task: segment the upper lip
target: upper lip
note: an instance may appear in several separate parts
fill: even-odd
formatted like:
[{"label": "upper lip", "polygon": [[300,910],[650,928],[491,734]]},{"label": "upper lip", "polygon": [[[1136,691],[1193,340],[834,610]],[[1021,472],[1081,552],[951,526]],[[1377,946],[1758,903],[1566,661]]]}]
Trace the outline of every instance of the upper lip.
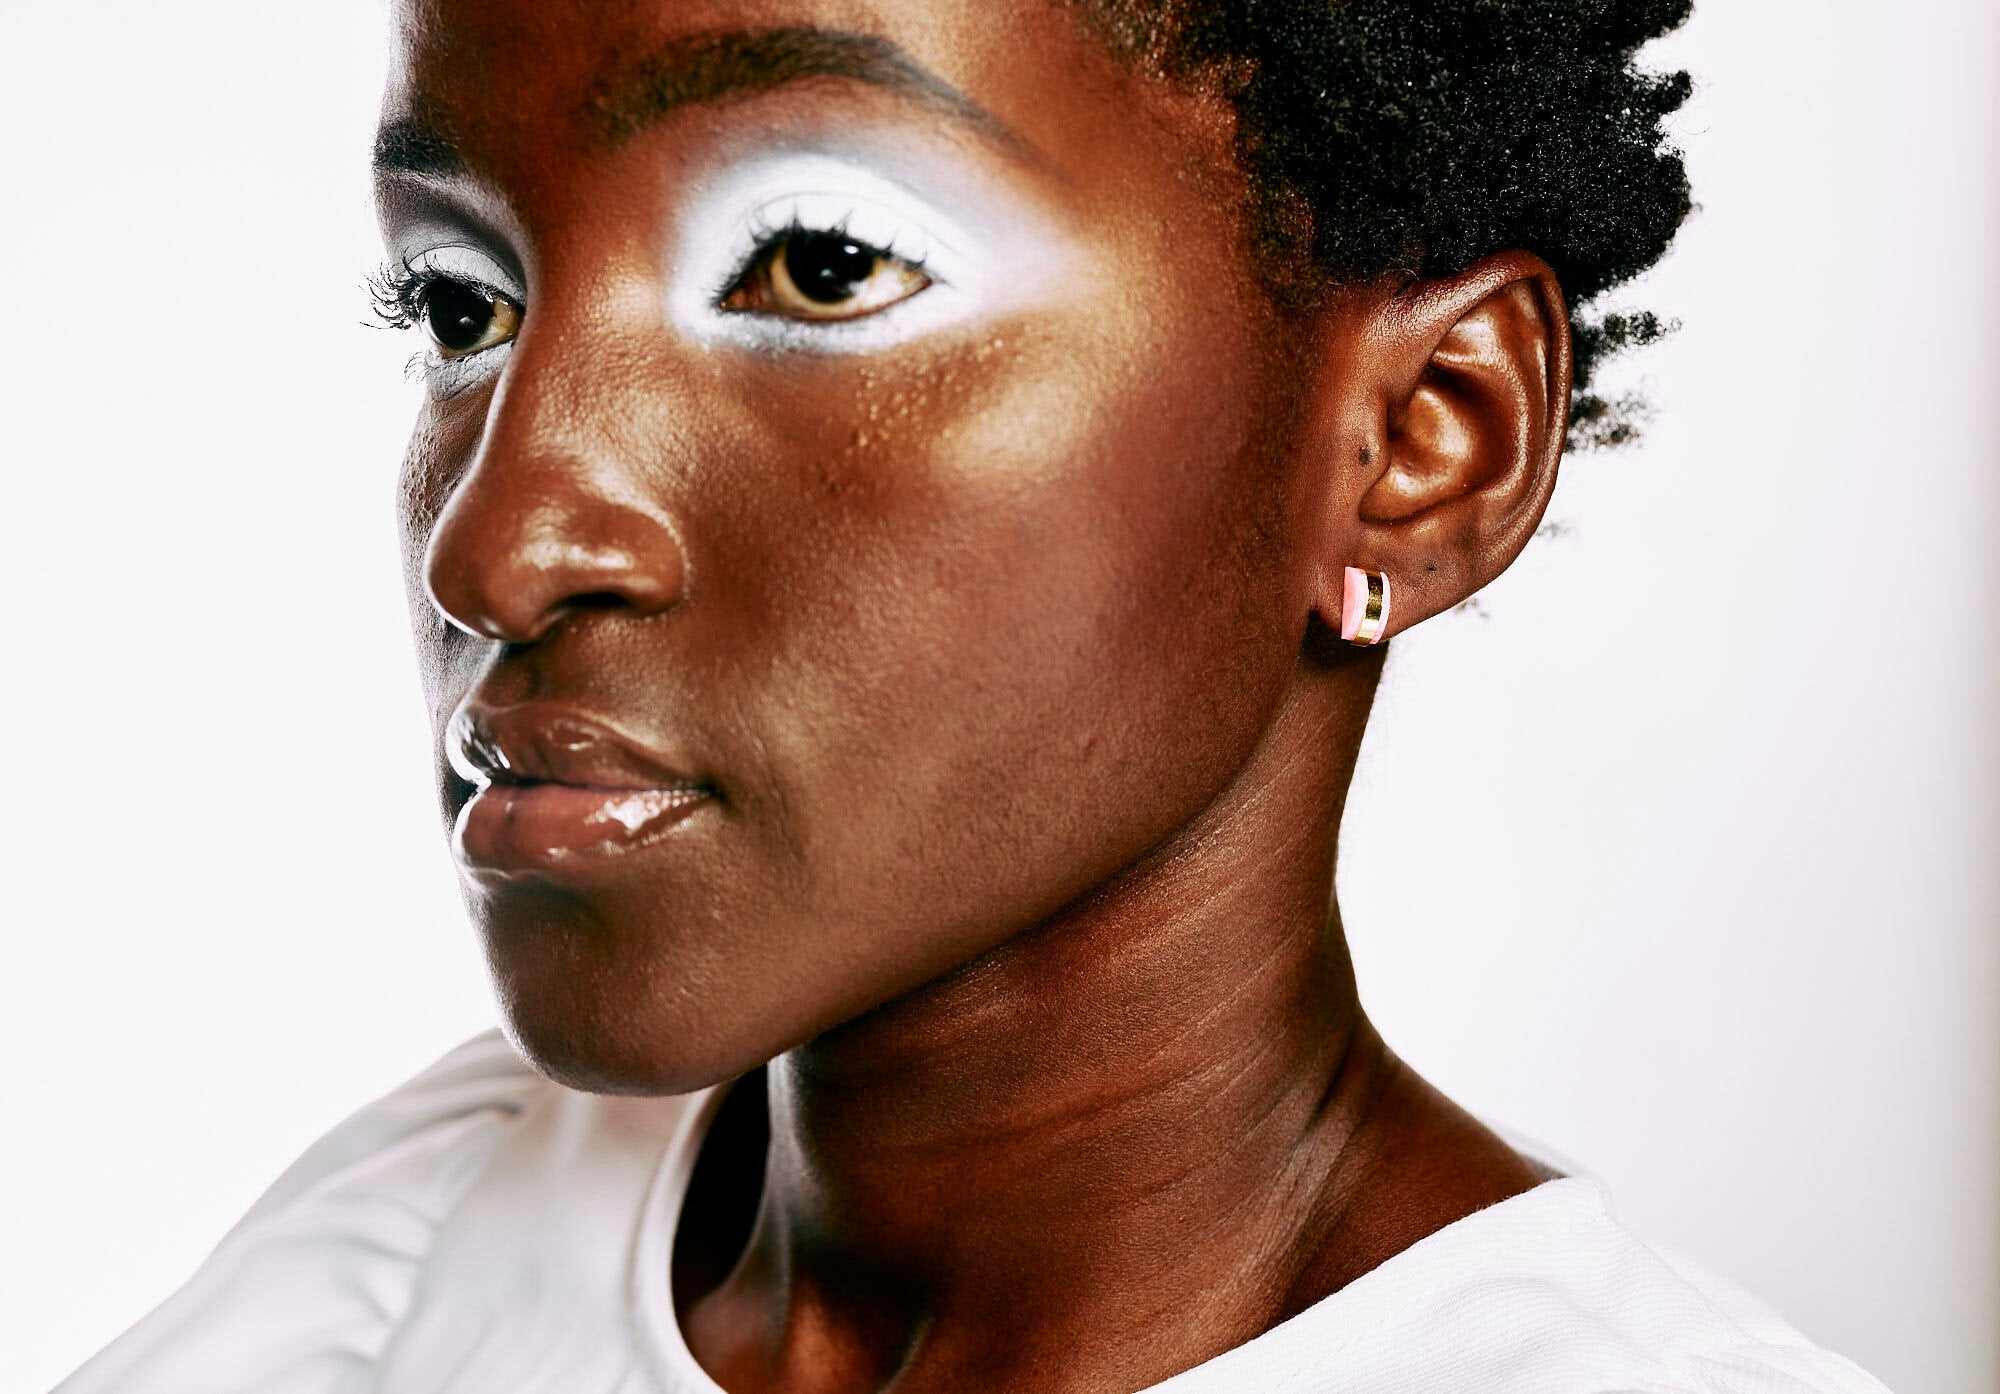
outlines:
[{"label": "upper lip", "polygon": [[607,790],[708,789],[681,761],[648,748],[600,719],[571,710],[538,703],[495,709],[468,702],[450,719],[444,741],[446,755],[456,773],[475,785],[553,783]]}]

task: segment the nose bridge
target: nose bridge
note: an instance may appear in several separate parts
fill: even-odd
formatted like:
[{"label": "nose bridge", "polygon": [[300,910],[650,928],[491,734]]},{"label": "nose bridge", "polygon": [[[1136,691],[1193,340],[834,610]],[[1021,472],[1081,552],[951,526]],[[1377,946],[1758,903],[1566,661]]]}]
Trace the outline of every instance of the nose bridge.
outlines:
[{"label": "nose bridge", "polygon": [[635,455],[633,438],[645,414],[632,366],[595,361],[591,335],[551,333],[536,339],[531,329],[518,340],[488,409],[485,431],[470,466],[459,479],[438,516],[425,553],[425,583],[434,604],[453,624],[476,634],[511,642],[533,642],[574,608],[621,608],[645,615],[676,605],[684,588],[686,566],[677,526],[656,478]]}]

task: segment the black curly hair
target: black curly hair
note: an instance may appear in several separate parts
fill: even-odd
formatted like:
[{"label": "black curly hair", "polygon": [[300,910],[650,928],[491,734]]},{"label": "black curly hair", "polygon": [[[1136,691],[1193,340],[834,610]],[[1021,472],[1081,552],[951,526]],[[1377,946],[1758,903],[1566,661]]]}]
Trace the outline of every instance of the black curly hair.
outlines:
[{"label": "black curly hair", "polygon": [[1574,326],[1576,397],[1572,411],[1571,446],[1621,443],[1634,433],[1635,402],[1611,402],[1587,390],[1593,368],[1615,351],[1656,341],[1669,327],[1649,313],[1583,317],[1585,304],[1656,263],[1692,207],[1682,159],[1664,137],[1663,121],[1685,101],[1691,86],[1687,73],[1652,74],[1635,67],[1636,50],[1684,22],[1693,0],[1075,0],[1113,45],[1151,72],[1225,95],[1239,114],[1238,157],[1259,195],[1257,239],[1271,264],[1348,282],[1397,271],[1424,276],[1450,274],[1493,252],[1518,247],[1550,263],[1565,292]]}]

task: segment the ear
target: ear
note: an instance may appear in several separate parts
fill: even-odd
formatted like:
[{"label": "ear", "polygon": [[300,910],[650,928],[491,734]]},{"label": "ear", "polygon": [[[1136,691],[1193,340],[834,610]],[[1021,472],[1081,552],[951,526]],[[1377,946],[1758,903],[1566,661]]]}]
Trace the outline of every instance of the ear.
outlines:
[{"label": "ear", "polygon": [[1491,257],[1454,276],[1417,282],[1349,308],[1341,351],[1324,362],[1329,400],[1313,416],[1324,425],[1314,449],[1326,451],[1334,467],[1323,474],[1324,525],[1314,543],[1312,603],[1315,614],[1338,633],[1348,565],[1387,574],[1393,602],[1385,637],[1461,603],[1506,570],[1534,533],[1550,498],[1564,445],[1571,383],[1570,328],[1564,299],[1551,267],[1530,253],[1511,252]]}]

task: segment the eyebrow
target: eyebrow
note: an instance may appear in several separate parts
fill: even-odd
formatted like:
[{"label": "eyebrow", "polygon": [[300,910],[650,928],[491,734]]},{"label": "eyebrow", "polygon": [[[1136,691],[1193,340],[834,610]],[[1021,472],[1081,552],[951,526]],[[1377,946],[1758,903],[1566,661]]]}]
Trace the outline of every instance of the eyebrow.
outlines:
[{"label": "eyebrow", "polygon": [[[815,27],[795,26],[697,34],[670,43],[598,82],[584,102],[584,121],[594,137],[610,147],[620,145],[673,113],[691,105],[752,97],[792,83],[819,79],[854,81],[902,96],[969,129],[1017,157],[1023,152],[1015,135],[970,97],[922,66],[903,48],[880,36]],[[466,171],[464,158],[440,117],[421,106],[410,115],[384,123],[375,140],[373,163],[378,172],[451,177]]]}]

